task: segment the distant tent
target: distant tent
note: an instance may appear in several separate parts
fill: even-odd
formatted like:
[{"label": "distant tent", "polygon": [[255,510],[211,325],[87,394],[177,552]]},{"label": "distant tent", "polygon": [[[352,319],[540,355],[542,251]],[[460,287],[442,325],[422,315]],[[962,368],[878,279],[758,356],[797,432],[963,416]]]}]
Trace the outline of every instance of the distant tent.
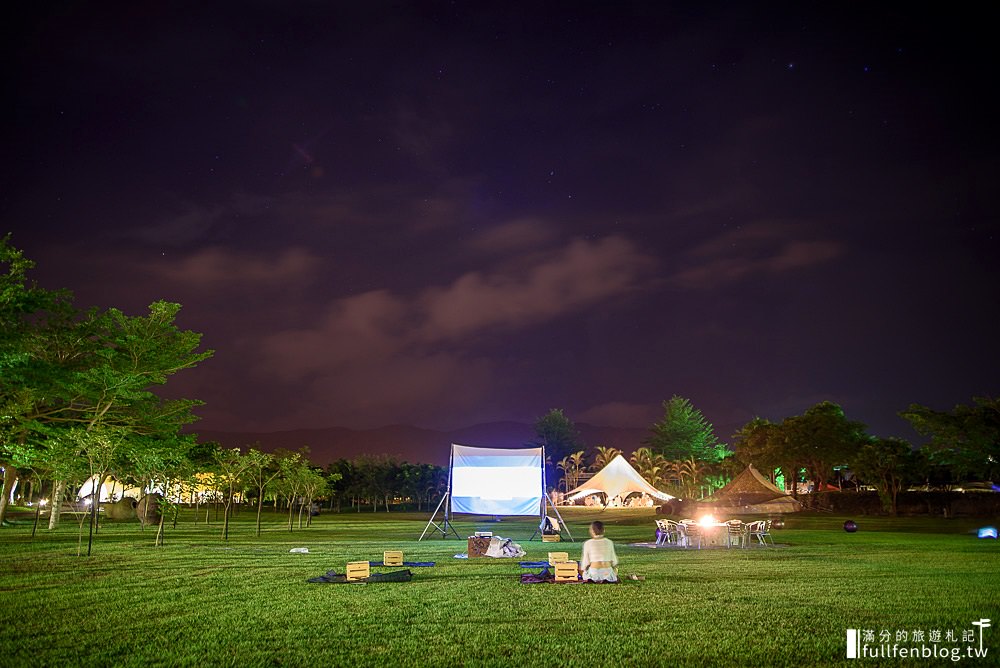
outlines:
[{"label": "distant tent", "polygon": [[753,466],[749,465],[746,469],[720,490],[700,502],[711,507],[717,511],[752,514],[765,513],[783,513],[800,511],[802,507],[798,501],[785,493],[760,474]]},{"label": "distant tent", "polygon": [[618,497],[624,498],[629,494],[635,492],[642,493],[664,501],[669,501],[675,497],[658,490],[647,482],[629,463],[622,455],[618,455],[599,472],[579,486],[566,494],[566,501],[573,501],[594,494],[603,493],[607,495],[608,500]]},{"label": "distant tent", "polygon": [[[142,497],[142,489],[125,483],[109,475],[100,487],[100,503],[119,500],[125,497],[130,497],[136,499]],[[83,499],[92,496],[98,484],[98,476],[93,476],[84,481],[77,494],[77,499]]]}]

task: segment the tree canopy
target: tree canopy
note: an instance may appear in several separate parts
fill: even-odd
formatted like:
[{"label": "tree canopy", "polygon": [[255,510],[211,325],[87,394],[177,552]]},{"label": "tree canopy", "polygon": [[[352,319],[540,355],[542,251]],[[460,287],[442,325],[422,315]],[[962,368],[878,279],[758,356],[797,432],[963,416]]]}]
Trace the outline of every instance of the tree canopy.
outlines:
[{"label": "tree canopy", "polygon": [[181,305],[162,301],[152,302],[146,315],[130,316],[115,308],[82,310],[75,307],[69,291],[44,291],[28,280],[26,272],[35,266],[4,238],[0,242],[0,343],[0,464],[5,464],[5,474],[16,468],[42,470],[57,478],[79,472],[79,462],[86,462],[89,474],[101,480],[112,472],[123,478],[143,471],[162,470],[177,459],[176,454],[192,446],[190,436],[180,436],[181,427],[194,421],[192,409],[201,402],[187,399],[163,399],[153,391],[175,373],[208,359],[213,351],[199,351],[201,334],[179,329],[175,323]]},{"label": "tree canopy", "polygon": [[652,434],[645,441],[652,451],[671,461],[680,461],[692,459],[704,462],[715,462],[721,460],[726,455],[725,448],[716,437],[712,424],[708,422],[699,410],[694,407],[688,399],[675,395],[669,400],[663,402],[664,417],[652,426]]},{"label": "tree canopy", "polygon": [[928,446],[931,463],[943,465],[951,469],[956,477],[963,478],[970,476],[993,478],[1000,474],[1000,399],[975,397],[971,405],[959,405],[950,411],[936,411],[922,405],[914,404],[900,414],[919,434],[931,437]]}]

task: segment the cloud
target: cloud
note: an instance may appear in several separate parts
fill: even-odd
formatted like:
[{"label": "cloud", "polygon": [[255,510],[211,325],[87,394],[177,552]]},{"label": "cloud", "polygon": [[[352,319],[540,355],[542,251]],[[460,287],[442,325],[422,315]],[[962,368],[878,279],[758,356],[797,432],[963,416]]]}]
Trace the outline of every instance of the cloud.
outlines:
[{"label": "cloud", "polygon": [[759,275],[776,275],[828,262],[842,255],[846,251],[842,243],[833,240],[795,238],[809,232],[793,225],[778,223],[755,223],[718,236],[696,247],[687,253],[682,262],[684,266],[673,275],[672,282],[685,287],[708,289],[732,283]]},{"label": "cloud", "polygon": [[576,419],[580,422],[596,425],[650,425],[662,418],[662,408],[654,404],[639,404],[616,401],[606,403],[591,407],[576,415]]},{"label": "cloud", "polygon": [[549,243],[554,238],[553,230],[545,222],[538,219],[525,218],[512,221],[487,229],[469,241],[467,245],[470,249],[481,252],[495,254],[501,254],[528,249],[536,249]]},{"label": "cloud", "polygon": [[152,267],[152,271],[168,281],[191,284],[207,288],[229,285],[236,285],[243,287],[304,282],[311,278],[321,263],[320,259],[305,249],[297,248],[286,249],[275,255],[242,252],[216,247],[203,249],[179,260]]},{"label": "cloud", "polygon": [[178,203],[171,214],[162,217],[154,224],[132,228],[126,233],[127,237],[155,245],[180,246],[210,238],[223,228],[244,217],[258,216],[268,211],[273,204],[273,199],[269,198],[238,192],[231,195],[228,200],[208,206],[186,201]]},{"label": "cloud", "polygon": [[301,389],[310,388],[309,394],[343,414],[399,415],[405,409],[468,405],[470,409],[494,387],[499,368],[479,347],[481,333],[508,332],[538,326],[601,302],[619,298],[640,288],[654,262],[624,238],[612,237],[598,241],[575,240],[562,247],[483,270],[464,273],[446,285],[424,288],[411,297],[387,290],[375,290],[333,301],[313,326],[289,329],[262,337],[255,372]]},{"label": "cloud", "polygon": [[423,325],[420,331],[424,340],[455,339],[489,328],[517,328],[542,322],[580,309],[590,304],[623,294],[636,287],[638,279],[653,265],[653,260],[639,251],[630,241],[620,237],[610,237],[596,242],[576,239],[567,246],[541,258],[536,258],[528,267],[512,267],[489,274],[469,272],[446,287],[428,289],[419,300]]}]

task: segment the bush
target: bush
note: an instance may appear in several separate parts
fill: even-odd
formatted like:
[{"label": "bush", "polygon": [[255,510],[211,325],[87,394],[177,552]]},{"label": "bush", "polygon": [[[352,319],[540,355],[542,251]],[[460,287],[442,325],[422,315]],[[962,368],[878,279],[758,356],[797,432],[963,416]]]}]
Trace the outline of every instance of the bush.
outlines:
[{"label": "bush", "polygon": [[[898,515],[906,515],[992,517],[1000,515],[1000,494],[989,492],[976,492],[906,491],[899,494],[897,501]],[[856,515],[879,515],[886,514],[877,493],[873,491],[850,492],[826,491],[805,495],[800,495],[800,499],[806,507],[817,510]]]}]

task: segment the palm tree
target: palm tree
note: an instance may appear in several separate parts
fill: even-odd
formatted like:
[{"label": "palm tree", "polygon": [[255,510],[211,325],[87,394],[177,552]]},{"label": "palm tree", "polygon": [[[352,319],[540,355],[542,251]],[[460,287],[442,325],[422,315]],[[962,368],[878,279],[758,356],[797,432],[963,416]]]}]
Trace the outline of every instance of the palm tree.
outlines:
[{"label": "palm tree", "polygon": [[580,450],[560,460],[557,465],[559,469],[563,471],[564,477],[563,481],[567,492],[578,486],[580,474],[584,467],[583,465],[584,451]]},{"label": "palm tree", "polygon": [[693,458],[686,459],[675,463],[677,472],[685,496],[692,497],[698,493],[699,488],[699,484],[704,473],[704,464]]},{"label": "palm tree", "polygon": [[608,446],[596,446],[597,454],[594,463],[591,469],[595,472],[599,471],[605,467],[618,456],[622,454],[621,450],[617,448]]}]

